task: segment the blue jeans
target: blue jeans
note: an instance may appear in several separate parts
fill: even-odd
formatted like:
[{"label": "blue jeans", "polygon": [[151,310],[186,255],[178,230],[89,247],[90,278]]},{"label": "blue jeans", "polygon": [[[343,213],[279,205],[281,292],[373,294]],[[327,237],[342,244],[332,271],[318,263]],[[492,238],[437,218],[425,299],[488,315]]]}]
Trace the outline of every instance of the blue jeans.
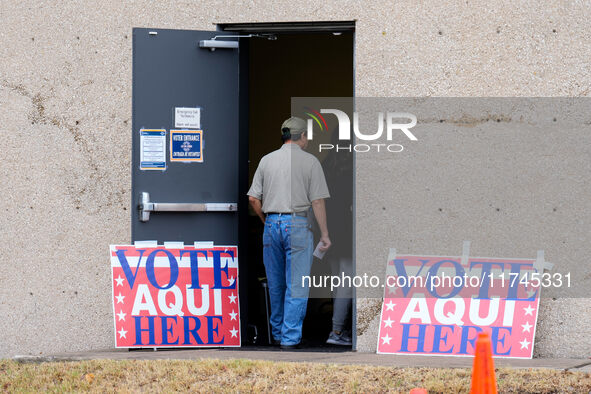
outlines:
[{"label": "blue jeans", "polygon": [[301,341],[303,322],[306,312],[309,288],[302,286],[302,277],[309,275],[312,263],[313,243],[313,236],[308,224],[308,218],[289,214],[269,214],[266,219],[263,237],[263,255],[270,295],[271,313],[270,320],[273,338],[281,341],[281,345],[295,345]]}]

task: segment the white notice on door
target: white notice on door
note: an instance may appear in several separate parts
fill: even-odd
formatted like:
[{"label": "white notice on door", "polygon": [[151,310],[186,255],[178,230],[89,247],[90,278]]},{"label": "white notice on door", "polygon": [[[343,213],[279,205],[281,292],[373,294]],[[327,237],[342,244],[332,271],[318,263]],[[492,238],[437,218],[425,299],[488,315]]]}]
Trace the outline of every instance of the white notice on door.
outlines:
[{"label": "white notice on door", "polygon": [[175,107],[175,128],[189,128],[200,129],[200,108]]},{"label": "white notice on door", "polygon": [[140,170],[166,170],[166,130],[162,129],[140,129]]}]

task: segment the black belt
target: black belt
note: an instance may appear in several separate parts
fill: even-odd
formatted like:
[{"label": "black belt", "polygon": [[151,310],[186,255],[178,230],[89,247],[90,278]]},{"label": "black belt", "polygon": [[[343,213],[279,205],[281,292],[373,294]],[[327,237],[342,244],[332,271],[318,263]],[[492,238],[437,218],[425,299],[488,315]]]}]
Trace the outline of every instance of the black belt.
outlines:
[{"label": "black belt", "polygon": [[269,212],[265,214],[267,215],[277,215],[290,216],[294,215],[303,217],[307,217],[307,211],[303,211],[299,212],[295,212],[293,213],[287,212],[287,213]]}]

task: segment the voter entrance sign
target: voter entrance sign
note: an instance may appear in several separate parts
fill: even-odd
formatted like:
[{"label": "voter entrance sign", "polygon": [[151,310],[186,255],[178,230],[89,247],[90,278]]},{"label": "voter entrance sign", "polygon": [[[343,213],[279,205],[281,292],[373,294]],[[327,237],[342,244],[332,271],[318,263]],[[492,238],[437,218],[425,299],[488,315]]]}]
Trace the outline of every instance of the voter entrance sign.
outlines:
[{"label": "voter entrance sign", "polygon": [[196,162],[203,163],[203,134],[202,130],[170,130],[170,161],[173,162],[177,161],[184,162]]},{"label": "voter entrance sign", "polygon": [[111,245],[110,249],[113,291],[113,304],[116,347],[128,348],[141,347],[239,347],[241,343],[238,291],[238,251],[236,246],[215,246],[203,248],[192,246],[176,245],[172,247],[156,246],[148,247]]},{"label": "voter entrance sign", "polygon": [[543,276],[536,267],[536,259],[465,258],[458,257],[405,255],[388,258],[387,276],[380,320],[377,353],[464,356],[473,355],[478,332],[488,332],[491,338],[493,357],[532,358],[541,287]]}]

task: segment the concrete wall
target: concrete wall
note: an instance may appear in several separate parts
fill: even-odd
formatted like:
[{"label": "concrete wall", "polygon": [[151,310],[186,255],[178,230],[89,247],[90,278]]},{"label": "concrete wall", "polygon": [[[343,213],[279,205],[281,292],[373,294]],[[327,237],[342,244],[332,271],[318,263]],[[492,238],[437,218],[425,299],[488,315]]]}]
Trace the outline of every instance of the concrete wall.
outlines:
[{"label": "concrete wall", "polygon": [[[378,112],[377,108],[408,111],[418,117],[418,125],[412,129],[419,141],[409,141],[404,137],[397,140],[406,147],[402,153],[357,153],[357,243],[357,272],[384,275],[389,246],[395,248],[398,254],[461,256],[463,240],[471,240],[470,256],[492,256],[536,259],[536,250],[544,249],[546,261],[554,263],[553,273],[570,274],[571,283],[542,288],[534,354],[545,357],[585,357],[591,353],[590,341],[591,329],[580,321],[586,320],[591,310],[589,303],[591,249],[588,244],[591,227],[591,207],[589,174],[591,170],[591,128],[590,123],[591,99],[524,98],[475,98],[371,99],[357,98],[356,110]],[[380,305],[380,299],[359,299],[359,350],[375,351],[379,318],[375,317]],[[360,289],[357,293],[375,297],[375,293]],[[376,292],[381,297],[383,288]]]},{"label": "concrete wall", "polygon": [[[357,19],[356,54],[356,94],[362,96],[588,96],[591,79],[588,68],[591,51],[591,13],[588,2],[543,4],[531,1],[503,2],[330,1],[320,2],[273,1],[266,2],[188,1],[70,2],[4,0],[0,5],[0,141],[1,156],[0,275],[0,356],[112,347],[113,339],[107,245],[129,242],[131,110],[131,27],[151,27],[185,29],[214,29],[215,22],[253,22]],[[588,356],[589,340],[582,337],[575,320],[588,315],[585,300],[575,304],[546,305],[541,319],[550,322],[561,319],[566,322],[558,340],[552,324],[541,322],[538,340],[541,356]],[[397,241],[397,249],[410,252],[455,250],[463,233],[450,234],[450,243],[412,245],[404,237]],[[359,346],[367,351],[375,341],[367,331]],[[372,321],[371,306],[359,314]],[[574,201],[575,207],[584,207],[584,201]],[[365,208],[357,215],[372,215]],[[367,258],[385,259],[380,253]],[[533,248],[524,246],[522,255]],[[585,339],[585,346],[576,345]]]}]

